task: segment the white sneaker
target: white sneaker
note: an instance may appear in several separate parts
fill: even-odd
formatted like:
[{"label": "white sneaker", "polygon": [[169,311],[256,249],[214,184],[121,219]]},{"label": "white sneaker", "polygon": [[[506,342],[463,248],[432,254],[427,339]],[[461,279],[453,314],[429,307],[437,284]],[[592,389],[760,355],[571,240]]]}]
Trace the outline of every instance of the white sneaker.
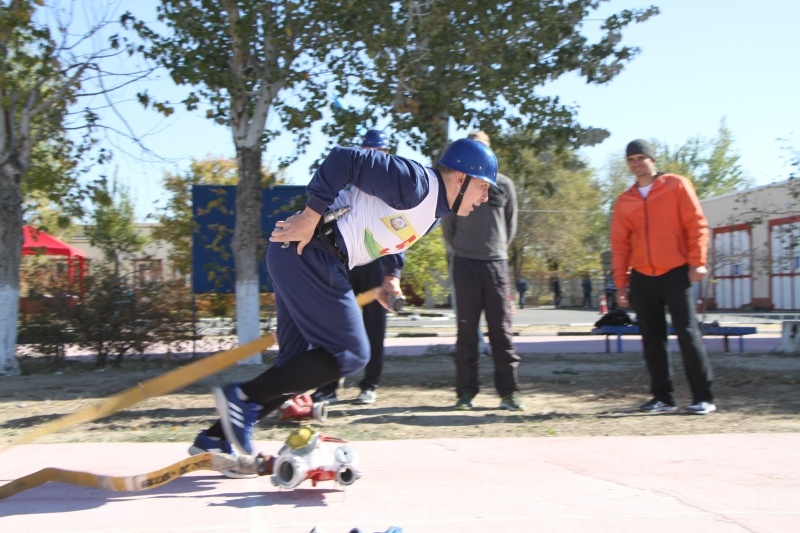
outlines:
[{"label": "white sneaker", "polygon": [[365,389],[367,390],[362,390],[355,402],[357,404],[371,404],[375,403],[377,399],[377,395],[375,391],[370,389]]}]

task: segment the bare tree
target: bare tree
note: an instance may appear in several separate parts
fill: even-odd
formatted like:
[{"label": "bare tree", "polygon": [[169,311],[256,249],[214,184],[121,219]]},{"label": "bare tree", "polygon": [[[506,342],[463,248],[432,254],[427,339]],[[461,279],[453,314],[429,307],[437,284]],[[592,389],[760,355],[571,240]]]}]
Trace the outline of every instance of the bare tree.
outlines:
[{"label": "bare tree", "polygon": [[[42,189],[52,198],[78,206],[83,198],[95,190],[90,186],[80,186],[78,160],[91,154],[98,113],[85,101],[103,97],[119,86],[142,77],[145,73],[113,74],[104,69],[115,57],[128,54],[124,43],[111,33],[117,23],[111,18],[116,4],[98,2],[90,7],[86,2],[72,1],[11,0],[0,5],[0,375],[16,375],[19,368],[14,356],[19,298],[19,271],[22,242],[23,208],[27,195]],[[41,167],[58,167],[58,172],[41,172]],[[89,13],[94,23],[79,17]],[[98,156],[101,163],[108,155],[101,151]]]}]

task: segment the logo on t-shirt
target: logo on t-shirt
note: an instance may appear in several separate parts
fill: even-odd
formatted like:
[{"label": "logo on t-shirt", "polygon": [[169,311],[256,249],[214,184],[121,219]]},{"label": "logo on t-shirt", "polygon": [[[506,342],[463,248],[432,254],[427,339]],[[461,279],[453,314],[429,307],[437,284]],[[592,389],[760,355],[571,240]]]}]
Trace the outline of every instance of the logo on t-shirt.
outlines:
[{"label": "logo on t-shirt", "polygon": [[372,232],[366,229],[364,235],[364,245],[370,257],[374,259],[392,253],[399,253],[412,245],[418,238],[418,234],[405,216],[401,214],[392,214],[381,218],[382,223],[401,241],[392,248],[379,243]]}]

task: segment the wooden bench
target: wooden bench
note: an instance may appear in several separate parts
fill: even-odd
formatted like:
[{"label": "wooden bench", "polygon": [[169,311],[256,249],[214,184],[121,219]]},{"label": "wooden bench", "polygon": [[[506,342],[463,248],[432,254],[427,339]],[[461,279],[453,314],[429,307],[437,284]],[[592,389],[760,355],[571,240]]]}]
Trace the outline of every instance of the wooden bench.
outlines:
[{"label": "wooden bench", "polygon": [[[701,328],[703,336],[722,336],[724,339],[724,351],[729,353],[729,337],[739,337],[739,353],[744,352],[744,346],[743,341],[745,335],[755,334],[757,331],[755,327],[727,327],[706,325]],[[638,326],[634,325],[626,326],[603,326],[595,328],[590,332],[594,335],[606,335],[606,353],[610,353],[610,337],[616,335],[617,339],[617,353],[622,353],[622,337],[626,335],[641,335],[640,330]],[[675,335],[674,328],[670,325],[668,335]]]}]

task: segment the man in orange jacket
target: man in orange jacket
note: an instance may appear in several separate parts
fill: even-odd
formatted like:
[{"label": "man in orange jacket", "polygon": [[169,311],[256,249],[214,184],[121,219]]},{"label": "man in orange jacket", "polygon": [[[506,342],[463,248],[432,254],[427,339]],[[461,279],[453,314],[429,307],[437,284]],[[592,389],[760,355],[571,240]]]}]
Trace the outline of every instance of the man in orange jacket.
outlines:
[{"label": "man in orange jacket", "polygon": [[613,277],[618,289],[618,304],[622,307],[633,306],[641,332],[645,362],[650,376],[653,399],[640,407],[642,411],[650,413],[676,412],[673,377],[668,352],[668,330],[664,307],[668,308],[678,340],[692,395],[692,404],[685,409],[693,414],[708,414],[716,410],[712,389],[713,376],[704,345],[693,303],[692,283],[705,277],[708,237],[708,224],[691,182],[681,175],[657,173],[653,147],[646,141],[638,139],[629,143],[626,149],[627,163],[637,182],[617,198],[611,222],[611,242]]}]

